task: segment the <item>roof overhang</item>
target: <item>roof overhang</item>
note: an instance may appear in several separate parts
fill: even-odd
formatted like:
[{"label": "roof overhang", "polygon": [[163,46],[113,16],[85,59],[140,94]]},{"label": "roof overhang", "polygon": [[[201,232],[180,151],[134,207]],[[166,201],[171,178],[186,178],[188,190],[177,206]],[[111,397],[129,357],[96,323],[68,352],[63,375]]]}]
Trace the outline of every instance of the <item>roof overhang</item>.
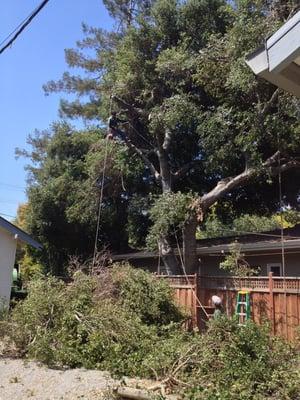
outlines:
[{"label": "roof overhang", "polygon": [[[290,240],[284,240],[282,244],[281,241],[264,241],[252,243],[237,243],[240,247],[241,251],[248,253],[254,252],[271,251],[281,250],[283,244],[284,250],[300,250],[300,239],[292,239]],[[231,250],[232,243],[230,244],[225,244],[203,247],[197,247],[197,255],[211,255],[220,256],[229,253]]]},{"label": "roof overhang", "polygon": [[289,20],[274,34],[270,38],[266,40],[265,45],[260,48],[246,57],[246,62],[255,74],[267,80],[277,86],[295,95],[300,98],[300,11],[299,11]]},{"label": "roof overhang", "polygon": [[[237,243],[242,251],[248,254],[266,251],[282,251],[282,244],[280,240],[276,240],[272,241],[264,241],[245,243],[233,242],[224,244],[201,246],[201,244],[197,244],[196,254],[202,256],[223,256],[231,251],[231,247],[233,243]],[[145,252],[141,251],[139,252],[135,252],[124,254],[113,255],[112,258],[115,261],[120,261],[124,260],[128,261],[133,260],[140,260],[145,259],[158,258],[159,256],[157,252]],[[285,250],[287,251],[296,250],[300,252],[300,239],[284,239],[283,244]],[[178,249],[174,249],[175,255],[179,255]]]},{"label": "roof overhang", "polygon": [[12,235],[14,235],[16,239],[33,247],[40,250],[43,246],[35,240],[29,235],[25,232],[2,217],[0,217],[0,227]]}]

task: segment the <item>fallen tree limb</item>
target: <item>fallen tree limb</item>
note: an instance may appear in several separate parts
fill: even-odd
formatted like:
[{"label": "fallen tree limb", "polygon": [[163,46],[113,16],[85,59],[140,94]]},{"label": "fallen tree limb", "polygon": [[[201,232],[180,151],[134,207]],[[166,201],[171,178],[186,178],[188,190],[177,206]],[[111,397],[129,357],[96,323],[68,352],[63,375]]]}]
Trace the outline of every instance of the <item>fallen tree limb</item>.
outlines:
[{"label": "fallen tree limb", "polygon": [[152,400],[154,399],[154,395],[153,395],[148,392],[144,390],[127,387],[121,386],[116,389],[116,394],[120,397],[125,399],[140,400]]},{"label": "fallen tree limb", "polygon": [[[156,397],[156,395],[146,390],[144,390],[123,386],[119,386],[115,391],[117,395],[118,396],[122,399],[139,400],[154,400]],[[166,400],[180,400],[180,397],[176,395],[166,395],[168,396],[164,396]]]}]

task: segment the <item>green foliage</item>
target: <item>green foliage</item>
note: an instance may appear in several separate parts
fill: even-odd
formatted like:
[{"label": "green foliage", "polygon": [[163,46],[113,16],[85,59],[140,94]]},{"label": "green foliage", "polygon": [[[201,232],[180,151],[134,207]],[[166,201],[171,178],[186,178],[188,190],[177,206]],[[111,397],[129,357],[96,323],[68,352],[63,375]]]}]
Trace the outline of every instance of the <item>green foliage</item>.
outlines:
[{"label": "green foliage", "polygon": [[[208,216],[202,228],[198,233],[198,238],[208,238],[246,234],[250,232],[262,232],[280,229],[281,225],[281,219],[278,214],[274,214],[268,217],[266,216],[243,214],[226,223],[223,222],[221,218],[214,213],[213,213]],[[292,226],[292,222],[288,225],[288,220],[297,222],[297,212],[291,214],[288,211],[288,214],[284,213],[283,215],[284,227]],[[227,213],[227,219],[229,214]]]},{"label": "green foliage", "polygon": [[[66,123],[53,124],[52,130],[44,134],[38,134],[29,140],[31,147],[31,153],[23,154],[32,159],[37,158],[34,166],[28,166],[30,177],[28,191],[28,203],[24,217],[26,229],[44,245],[42,252],[31,254],[34,258],[33,263],[40,262],[44,265],[45,269],[59,275],[64,275],[69,256],[76,255],[87,257],[92,253],[94,244],[98,204],[102,181],[106,147],[107,151],[101,224],[100,229],[101,233],[98,246],[110,244],[111,248],[118,251],[127,245],[126,219],[127,215],[126,211],[127,205],[130,201],[130,194],[136,192],[136,186],[140,184],[140,170],[143,166],[139,159],[129,154],[128,149],[115,142],[104,140],[101,132],[90,129],[78,132]],[[123,196],[124,190],[128,190],[127,197]],[[117,223],[121,228],[115,229]]]},{"label": "green foliage", "polygon": [[134,195],[131,200],[128,207],[128,221],[127,226],[128,240],[128,244],[132,247],[136,249],[143,248],[145,247],[145,239],[150,225],[149,216],[150,200],[148,197],[144,197],[140,195]]},{"label": "green foliage", "polygon": [[251,232],[260,232],[269,231],[277,229],[280,229],[280,225],[275,215],[268,217],[253,215],[246,214],[236,218],[233,222],[233,231],[244,233]]},{"label": "green foliage", "polygon": [[180,192],[174,193],[170,192],[164,194],[158,198],[156,200],[150,211],[150,219],[152,220],[153,224],[150,229],[147,241],[149,248],[157,248],[157,245],[159,238],[170,233],[174,233],[174,230],[183,227],[190,213],[191,202],[194,198],[192,193],[185,194]]},{"label": "green foliage", "polygon": [[[259,326],[250,321],[241,327],[235,319],[229,319],[224,316],[209,322],[207,332],[202,334],[191,332],[184,332],[177,323],[171,321],[171,315],[166,315],[166,298],[174,308],[170,296],[170,289],[148,273],[132,270],[128,267],[123,268],[119,266],[110,271],[103,272],[102,279],[85,275],[80,272],[75,273],[73,282],[66,286],[55,278],[43,278],[31,283],[27,299],[17,305],[13,311],[9,322],[0,322],[1,335],[9,335],[21,353],[53,366],[63,366],[105,369],[118,376],[126,375],[162,379],[174,389],[181,392],[183,399],[196,400],[218,399],[241,400],[298,400],[300,395],[299,348],[271,335],[267,325]],[[148,310],[149,305],[148,296],[152,298],[157,307]]]},{"label": "green foliage", "polygon": [[241,277],[245,277],[254,275],[258,275],[260,271],[259,269],[251,268],[245,259],[244,255],[241,251],[241,246],[236,242],[229,245],[229,252],[226,256],[224,260],[219,264],[220,268],[230,273],[235,276]]},{"label": "green foliage", "polygon": [[75,272],[73,282],[67,285],[53,277],[42,277],[30,282],[28,289],[28,296],[24,301],[17,304],[13,310],[5,333],[9,335],[19,352],[50,365],[62,365],[77,367],[108,369],[118,375],[126,374],[133,375],[152,375],[151,369],[144,361],[147,355],[153,351],[157,341],[171,339],[175,332],[180,333],[176,324],[182,321],[184,316],[174,304],[171,291],[167,284],[158,280],[148,273],[123,266],[116,267],[104,273],[98,278],[85,275],[81,272]]},{"label": "green foliage", "polygon": [[[180,199],[192,192],[201,197],[215,187],[223,179],[236,176],[251,166],[258,172],[247,189],[242,185],[218,200],[221,204],[229,204],[238,214],[258,214],[257,204],[268,215],[279,210],[277,181],[262,172],[263,162],[280,148],[284,161],[298,157],[300,142],[299,117],[299,102],[287,93],[279,93],[278,99],[274,95],[275,87],[262,79],[257,79],[245,62],[245,56],[256,48],[285,21],[298,1],[256,0],[231,1],[219,0],[161,0],[151,1],[105,0],[105,5],[120,29],[112,33],[83,25],[83,39],[77,43],[77,48],[66,50],[66,60],[70,68],[80,68],[80,76],[66,72],[58,82],[51,81],[45,86],[46,94],[63,91],[73,98],[61,101],[60,113],[63,118],[82,118],[90,128],[77,132],[65,123],[54,124],[50,131],[28,138],[34,151],[20,153],[31,158],[30,174],[28,224],[30,232],[44,244],[43,263],[58,273],[62,273],[68,256],[76,254],[87,256],[92,252],[99,187],[95,187],[103,170],[104,152],[103,130],[93,125],[97,119],[106,121],[112,108],[120,112],[130,122],[125,129],[132,146],[110,144],[109,160],[106,176],[109,183],[104,194],[99,245],[107,244],[115,252],[127,250],[129,245],[144,246],[148,232],[148,245],[153,248],[161,234],[167,240],[174,229],[180,229],[189,211]],[[284,199],[287,204],[298,206],[299,185],[295,184],[297,175],[284,175]],[[160,195],[162,191],[178,192],[178,203],[163,196],[158,202],[164,212],[160,212],[155,205],[150,215],[153,225],[149,234],[149,218],[141,215],[142,211],[148,215],[153,196]],[[178,217],[172,216],[177,211]]]},{"label": "green foliage", "polygon": [[27,282],[29,281],[38,275],[42,274],[44,270],[43,265],[38,262],[34,259],[27,249],[26,249],[22,257],[19,261],[19,263],[21,274],[21,278],[22,282]]},{"label": "green foliage", "polygon": [[168,284],[162,280],[159,280],[154,276],[145,271],[138,269],[134,269],[122,266],[122,268],[118,268],[113,271],[113,281],[117,291],[120,301],[124,307],[131,310],[140,318],[142,322],[148,325],[168,325],[174,322],[180,322],[182,319],[182,314],[175,305],[172,300],[172,291]]},{"label": "green foliage", "polygon": [[298,365],[299,359],[296,349],[277,338],[270,336],[268,326],[260,327],[250,321],[244,326],[239,326],[236,321],[223,318],[211,321],[208,331],[202,339],[195,360],[187,354],[186,358],[190,357],[190,363],[187,363],[185,372],[182,376],[188,377],[191,388],[185,398],[196,400],[218,399],[239,400],[288,399],[299,399],[300,370]]}]

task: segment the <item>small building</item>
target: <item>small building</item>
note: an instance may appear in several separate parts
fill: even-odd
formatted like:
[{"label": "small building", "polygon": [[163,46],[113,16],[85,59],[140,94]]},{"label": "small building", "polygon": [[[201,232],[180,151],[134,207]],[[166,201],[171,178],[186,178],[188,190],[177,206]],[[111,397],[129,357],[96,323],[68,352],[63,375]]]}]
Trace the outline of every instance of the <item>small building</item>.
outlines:
[{"label": "small building", "polygon": [[255,74],[263,78],[286,91],[295,95],[300,99],[300,10],[295,15],[284,24],[281,28],[265,41],[265,44],[246,57],[246,62]]},{"label": "small building", "polygon": [[22,230],[8,221],[2,217],[0,217],[0,305],[4,306],[8,305],[10,299],[11,291],[13,270],[15,262],[16,250],[18,240],[23,243],[27,244],[37,249],[41,249],[43,247],[30,236]]},{"label": "small building", "polygon": [[[196,270],[190,272],[197,273],[203,276],[223,276],[228,274],[224,270],[220,269],[220,264],[230,252],[233,243],[237,243],[247,263],[253,269],[257,269],[260,276],[266,276],[272,271],[274,276],[281,276],[300,277],[300,223],[292,228],[287,228],[283,230],[283,242],[281,239],[281,230],[275,230],[267,232],[253,233],[207,239],[202,239],[197,241],[197,254],[199,262]],[[149,270],[152,272],[160,272],[159,269],[162,262],[157,253],[144,251],[138,252],[131,252],[131,253],[112,256],[114,261],[118,261],[122,260],[130,262],[134,266]],[[179,256],[176,248],[174,248],[175,254]]]}]

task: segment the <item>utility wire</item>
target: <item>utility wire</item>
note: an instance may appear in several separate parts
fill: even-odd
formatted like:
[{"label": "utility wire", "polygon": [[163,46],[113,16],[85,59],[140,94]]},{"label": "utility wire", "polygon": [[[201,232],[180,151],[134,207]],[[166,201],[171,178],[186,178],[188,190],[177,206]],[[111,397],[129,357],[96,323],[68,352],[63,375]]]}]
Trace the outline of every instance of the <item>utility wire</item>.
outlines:
[{"label": "utility wire", "polygon": [[0,42],[0,46],[1,46],[16,32],[28,19],[32,14],[32,11],[27,17],[22,20],[16,28],[5,38]]},{"label": "utility wire", "polygon": [[23,190],[23,191],[27,189],[25,187],[11,184],[2,182],[0,182],[0,186],[4,186],[6,188],[10,189],[14,189]]},{"label": "utility wire", "polygon": [[[8,39],[13,35],[13,36],[8,42],[8,43],[3,46],[0,50],[0,54],[1,54],[9,47],[10,47],[17,38],[22,32],[31,22],[37,15],[45,6],[49,1],[50,0],[45,0],[20,24],[18,26],[12,33],[8,35],[6,39],[4,39],[4,42]],[[1,42],[2,46],[3,42]]]},{"label": "utility wire", "polygon": [[0,216],[3,216],[11,218],[16,218],[16,216],[8,215],[10,214],[0,213]]}]

